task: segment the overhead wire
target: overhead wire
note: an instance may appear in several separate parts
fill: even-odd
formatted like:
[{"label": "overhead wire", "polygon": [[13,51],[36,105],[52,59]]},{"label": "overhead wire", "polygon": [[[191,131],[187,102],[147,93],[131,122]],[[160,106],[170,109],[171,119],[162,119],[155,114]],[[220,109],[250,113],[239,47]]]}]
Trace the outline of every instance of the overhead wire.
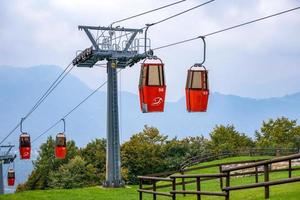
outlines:
[{"label": "overhead wire", "polygon": [[[72,64],[69,64],[65,69],[59,76],[51,85],[48,89],[43,95],[37,102],[29,112],[25,115],[24,120],[24,121],[26,120],[28,116],[30,116],[49,95],[57,86],[62,80],[55,86],[54,86],[54,85],[58,80],[65,72],[69,67]],[[143,15],[151,13],[165,8],[170,7],[175,5],[187,1],[185,0],[181,0],[173,3],[162,6],[151,10],[134,15],[126,18],[115,21],[111,23],[111,27],[114,24],[131,19],[142,16]],[[20,126],[20,123],[18,123],[7,135],[0,143],[1,144]],[[169,19],[163,19],[165,20],[161,20],[161,22],[157,22],[158,24]],[[170,19],[174,17],[176,16],[171,16]],[[74,66],[73,66],[69,72],[68,73],[72,70]],[[189,11],[184,11],[184,13],[187,12]],[[66,75],[62,78],[63,79]],[[55,87],[53,88],[52,88],[53,86]],[[194,9],[196,8],[191,8]],[[99,39],[98,37],[97,40]],[[197,7],[199,7],[198,5]],[[180,15],[179,13],[178,15]],[[97,34],[98,36],[98,33]]]},{"label": "overhead wire", "polygon": [[187,0],[179,0],[181,1],[177,1],[163,6],[147,11],[141,13],[128,17],[115,21],[111,23],[111,27],[114,24],[118,23],[131,19],[142,16],[143,15],[151,13],[165,8],[170,7],[172,6],[186,1]]},{"label": "overhead wire", "polygon": [[[56,122],[52,125],[39,135],[35,138],[32,141],[32,143],[36,142],[38,139],[47,133],[51,130],[57,125],[60,123],[61,119],[65,119],[70,115],[84,103],[99,90],[105,85],[107,84],[107,80],[104,82],[99,86],[91,93],[86,97],[78,104],[72,109],[68,112]],[[116,73],[118,73],[122,70],[118,70],[118,72]]]},{"label": "overhead wire", "polygon": [[[25,119],[33,112],[38,108],[41,103],[43,103],[43,102],[52,92],[62,81],[71,71],[75,66],[73,65],[62,77],[59,81],[59,78],[60,78],[62,74],[59,77],[57,80],[58,82],[55,83],[50,86],[50,87],[40,100],[35,106],[34,109],[31,110],[25,117]],[[70,63],[69,67],[71,65]],[[65,70],[64,71],[65,73]]]},{"label": "overhead wire", "polygon": [[[132,16],[128,17],[115,21],[110,24],[110,26],[111,28],[114,24],[129,20],[137,17],[141,17],[140,16],[148,14],[162,9],[173,6],[180,3],[187,1],[185,0],[179,0],[181,1],[177,1],[173,3],[162,6],[151,10],[140,13]],[[98,41],[103,34],[105,32],[102,32],[102,34],[99,36],[96,37],[96,41]],[[128,35],[132,33],[125,33],[125,37],[126,36]],[[114,39],[117,39],[121,37],[122,36],[119,36]],[[143,29],[146,28],[145,26]],[[97,34],[98,36],[98,33]]]},{"label": "overhead wire", "polygon": [[[169,47],[188,42],[198,39],[202,37],[206,37],[221,33],[226,31],[240,27],[257,22],[270,18],[290,12],[300,9],[300,7],[296,7],[291,9],[290,9],[270,15],[256,19],[246,22],[233,26],[216,31],[203,35],[180,41],[166,45],[162,46],[152,49],[153,50],[157,50]],[[151,25],[155,25],[163,22],[178,16],[192,10],[212,2],[216,0],[211,0],[194,7],[161,20],[154,23]],[[86,101],[108,82],[106,81],[102,84],[89,95],[84,99],[63,117],[63,119],[67,117]],[[34,142],[44,135],[56,126],[60,121],[61,120],[59,120],[47,129],[41,134],[36,138],[32,141]],[[112,24],[116,23],[137,17],[138,17],[138,15],[134,16],[132,16],[124,19],[113,22]],[[19,127],[17,127],[13,129],[17,129]],[[181,0],[177,3],[182,2]],[[145,14],[149,13],[148,11],[147,13],[143,13]],[[143,14],[139,14],[139,16],[142,15]],[[58,84],[62,81],[60,80]]]},{"label": "overhead wire", "polygon": [[[35,104],[24,117],[24,121],[39,107],[52,92],[62,81],[70,72],[74,67],[73,65],[70,69],[70,67],[72,63],[70,63],[52,83],[50,86],[38,100]],[[13,134],[15,130],[19,128],[20,124],[20,121],[5,137],[1,140],[0,145],[11,135]]]},{"label": "overhead wire", "polygon": [[221,33],[227,31],[240,27],[251,24],[257,22],[274,17],[280,15],[294,11],[300,9],[300,6],[290,9],[286,10],[273,14],[263,17],[259,18],[246,22],[236,25],[226,28],[216,31],[203,35],[202,35],[188,39],[172,43],[158,47],[151,49],[153,50],[157,50],[173,46],[184,43],[199,39],[202,37],[206,37]]},{"label": "overhead wire", "polygon": [[[206,2],[205,2],[193,7],[183,11],[171,16],[151,24],[151,26],[156,25],[171,19],[198,8],[215,1],[216,0],[210,0]],[[186,1],[186,0],[182,1],[180,1],[155,9],[136,15],[116,21],[111,24],[112,25],[116,23],[134,18],[148,13],[152,12],[180,3]],[[63,118],[67,117],[70,114],[75,110],[91,96],[99,90],[103,85],[107,83],[107,81],[98,88],[91,94],[79,104],[66,115]],[[58,124],[60,120],[59,120],[47,129],[40,135],[35,139],[34,138],[33,142],[35,141],[48,132]],[[147,27],[143,27],[142,29],[146,28]],[[120,103],[120,107],[121,109],[121,105]]]},{"label": "overhead wire", "polygon": [[[199,4],[198,5],[185,10],[170,16],[153,23],[146,24],[146,26],[139,28],[142,30],[147,28],[148,27],[156,25],[169,20],[186,13],[198,8],[199,8],[210,3],[214,2],[216,0],[210,0],[203,3]],[[131,34],[133,33],[125,33],[124,36],[126,36]],[[114,39],[118,39],[118,38],[122,37],[122,35],[117,37]]]},{"label": "overhead wire", "polygon": [[[148,26],[151,26],[156,25],[171,19],[179,16],[186,13],[198,8],[210,3],[214,2],[216,0],[208,0],[210,1],[205,2],[193,7],[178,13],[168,17],[164,19],[158,21],[154,23],[148,24]],[[146,28],[145,26],[144,28]]]}]

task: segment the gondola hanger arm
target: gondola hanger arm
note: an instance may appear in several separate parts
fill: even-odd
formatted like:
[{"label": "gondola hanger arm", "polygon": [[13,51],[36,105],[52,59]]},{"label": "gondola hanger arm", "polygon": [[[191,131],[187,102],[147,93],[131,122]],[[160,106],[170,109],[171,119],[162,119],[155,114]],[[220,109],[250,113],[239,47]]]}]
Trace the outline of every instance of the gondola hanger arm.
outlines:
[{"label": "gondola hanger arm", "polygon": [[64,118],[62,118],[61,120],[63,123],[63,128],[64,126],[63,130],[63,133],[65,133],[66,129],[66,123]]},{"label": "gondola hanger arm", "polygon": [[203,41],[203,58],[202,62],[198,63],[195,63],[193,67],[204,67],[203,64],[205,63],[206,59],[206,43],[205,38],[206,37],[202,36],[197,37]]},{"label": "gondola hanger arm", "polygon": [[23,121],[26,119],[23,117],[21,118],[20,127],[20,132],[23,133]]}]

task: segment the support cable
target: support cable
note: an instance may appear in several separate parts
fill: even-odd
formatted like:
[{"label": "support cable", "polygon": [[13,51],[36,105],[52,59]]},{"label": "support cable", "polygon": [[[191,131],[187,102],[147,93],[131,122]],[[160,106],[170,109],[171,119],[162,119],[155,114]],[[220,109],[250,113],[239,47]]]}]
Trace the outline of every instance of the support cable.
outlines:
[{"label": "support cable", "polygon": [[[158,21],[154,23],[148,24],[148,26],[151,26],[159,24],[163,22],[171,19],[186,13],[198,8],[210,3],[214,2],[216,0],[210,0],[206,2],[205,2],[193,7],[183,11],[171,16],[164,19]],[[146,28],[145,26],[143,29]]]},{"label": "support cable", "polygon": [[[179,16],[186,13],[203,6],[210,3],[214,2],[216,0],[211,0],[207,1],[196,6],[195,6],[183,11],[168,17],[153,23],[145,24],[147,25],[139,29],[146,29],[146,32],[150,26],[153,26],[169,20]],[[125,36],[129,35],[132,33],[127,33],[125,34],[123,35]],[[114,39],[117,39],[121,37],[123,36],[119,36]]]},{"label": "support cable", "polygon": [[[32,143],[36,142],[38,139],[47,133],[51,130],[57,125],[60,123],[61,119],[65,119],[70,115],[84,103],[99,90],[105,85],[107,84],[107,80],[104,82],[99,86],[90,94],[85,98],[78,104],[72,109],[68,112],[56,122],[51,126],[35,138],[33,139]],[[116,73],[118,73],[122,70],[118,70],[118,72]]]},{"label": "support cable", "polygon": [[147,11],[131,16],[126,18],[115,21],[111,23],[111,27],[114,24],[125,21],[131,19],[142,16],[143,15],[151,13],[165,8],[170,7],[172,6],[186,1],[187,0],[181,0],[170,4],[168,4],[164,6],[160,7]]},{"label": "support cable", "polygon": [[[73,65],[70,69],[70,67],[72,63],[70,63],[63,71],[54,81],[46,91],[38,100],[36,103],[25,116],[24,119],[25,120],[40,106],[43,102],[52,92],[62,81],[70,72],[74,67]],[[18,123],[5,137],[1,140],[0,145],[5,141],[6,141],[7,138],[14,133],[14,131],[20,127],[20,123]]]},{"label": "support cable", "polygon": [[151,50],[157,50],[173,46],[184,43],[199,39],[202,37],[206,37],[221,33],[227,31],[247,25],[264,20],[270,18],[280,15],[290,12],[300,9],[300,5],[299,7],[297,7],[280,12],[270,15],[260,18],[258,18],[254,20],[246,22],[233,26],[216,31],[203,35],[199,36],[184,40],[173,43],[172,43],[158,47],[157,47]]},{"label": "support cable", "polygon": [[[206,2],[193,7],[183,11],[171,16],[164,19],[158,21],[154,23],[150,24],[150,26],[156,25],[171,19],[198,8],[215,1],[216,0],[210,0]],[[107,81],[100,86],[91,94],[79,104],[72,110],[66,115],[63,118],[67,117],[70,114],[75,110],[91,96],[98,91],[101,87],[107,83]],[[60,122],[58,121],[46,130],[40,135],[35,139],[34,138],[33,142],[40,138],[41,136],[45,134],[53,128]],[[148,12],[142,13],[141,14],[130,17],[120,20],[116,21],[111,24],[112,25],[116,23],[134,18],[150,12],[149,10]],[[179,1],[172,4],[170,4],[166,6],[161,7],[158,9],[151,10],[153,11],[151,12],[170,6],[175,5],[175,4],[183,2],[184,1]],[[147,28],[147,26],[142,28],[143,29]],[[120,72],[119,70],[118,73]],[[185,1],[187,0],[183,0]]]}]

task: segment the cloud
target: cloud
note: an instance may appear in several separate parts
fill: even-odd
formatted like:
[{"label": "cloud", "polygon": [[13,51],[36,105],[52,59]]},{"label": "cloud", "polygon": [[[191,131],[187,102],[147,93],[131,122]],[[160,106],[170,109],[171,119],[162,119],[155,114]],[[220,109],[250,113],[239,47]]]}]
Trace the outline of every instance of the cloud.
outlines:
[{"label": "cloud", "polygon": [[[106,26],[115,20],[157,7],[174,1],[130,0],[126,1],[120,0],[72,0],[50,0],[46,1],[28,0],[0,1],[0,42],[1,46],[0,55],[0,64],[24,67],[41,64],[54,64],[65,67],[75,55],[76,50],[90,46],[90,42],[82,31],[78,31],[77,26],[81,24]],[[262,97],[277,96],[300,90],[299,82],[295,77],[300,76],[299,64],[300,42],[298,38],[300,34],[300,11],[296,11],[244,27],[219,34],[207,38],[208,51],[206,64],[210,71],[210,83],[212,91],[262,98]],[[149,31],[153,48],[166,44],[211,32],[283,10],[299,6],[298,0],[261,0],[245,1],[227,0],[225,1],[217,1],[164,23],[154,26]],[[200,40],[160,50],[155,52],[165,61],[169,100],[176,100],[184,95],[183,91],[185,83],[186,70],[195,62],[200,62],[202,54]],[[145,23],[154,22],[196,5],[201,1],[191,0],[173,7],[119,24],[123,26],[134,27],[143,27]],[[72,73],[93,88],[106,79],[105,70],[98,68],[93,69],[77,69]],[[136,93],[139,74],[139,67],[137,65],[122,72],[122,89],[128,91]],[[284,86],[280,90],[276,89],[282,77],[285,81]]]}]

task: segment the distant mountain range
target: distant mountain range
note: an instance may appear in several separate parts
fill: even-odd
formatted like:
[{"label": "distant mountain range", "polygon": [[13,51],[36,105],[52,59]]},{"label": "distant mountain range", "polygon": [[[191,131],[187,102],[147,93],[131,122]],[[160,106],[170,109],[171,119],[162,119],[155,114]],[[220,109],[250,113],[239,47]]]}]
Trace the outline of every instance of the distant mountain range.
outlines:
[{"label": "distant mountain range", "polygon": [[[122,92],[121,125],[121,137],[122,141],[129,139],[131,135],[140,131],[145,124],[157,127],[163,133],[172,137],[176,136],[180,137],[201,135],[208,136],[209,133],[216,124],[234,124],[238,130],[245,133],[250,136],[253,136],[255,130],[259,128],[263,120],[284,116],[294,119],[300,119],[300,93],[298,93],[277,98],[261,99],[246,98],[232,95],[225,95],[218,93],[212,93],[210,96],[208,112],[204,113],[188,113],[185,109],[185,99],[183,98],[176,102],[167,102],[165,108],[165,113],[149,113],[145,114],[140,112],[138,95],[126,92]],[[1,66],[0,69],[0,130],[1,136],[6,134],[32,106],[62,70],[56,66],[37,66],[29,68],[18,68]],[[51,125],[76,105],[84,98],[93,91],[77,78],[69,74],[67,77],[36,111],[24,124],[24,130],[30,133],[34,138]],[[93,139],[106,136],[106,93],[99,91],[84,104],[67,119],[67,137],[75,140],[77,144],[81,146]],[[62,129],[62,123],[48,134],[54,135]],[[14,142],[17,138],[19,131],[17,131],[8,141]],[[47,137],[43,137],[37,143],[44,141]]]},{"label": "distant mountain range", "polygon": [[[181,137],[201,135],[207,136],[216,124],[234,124],[238,130],[252,137],[256,129],[260,127],[263,120],[284,116],[294,119],[300,119],[300,92],[282,97],[265,99],[255,99],[217,93],[212,93],[210,96],[208,112],[204,113],[188,113],[185,109],[185,99],[183,98],[176,102],[167,102],[165,108],[165,113],[150,113],[144,114],[140,112],[138,95],[126,92],[122,92],[121,127],[121,140],[124,141],[129,139],[131,135],[142,130],[144,125],[156,126],[162,133],[174,137]],[[33,105],[42,94],[62,71],[58,66],[38,66],[27,68],[20,68],[5,66],[0,66],[0,138],[1,140]],[[46,100],[24,123],[24,130],[31,134],[33,139],[59,119],[93,91],[77,78],[69,74],[51,95]],[[106,93],[100,91],[93,96],[67,119],[67,135],[68,139],[73,139],[81,147],[93,139],[106,137]],[[17,145],[19,129],[6,141]],[[54,137],[56,133],[62,130],[62,124],[48,132]],[[32,145],[36,148],[42,142],[46,141],[46,135]],[[26,165],[31,166],[30,162]]]}]

